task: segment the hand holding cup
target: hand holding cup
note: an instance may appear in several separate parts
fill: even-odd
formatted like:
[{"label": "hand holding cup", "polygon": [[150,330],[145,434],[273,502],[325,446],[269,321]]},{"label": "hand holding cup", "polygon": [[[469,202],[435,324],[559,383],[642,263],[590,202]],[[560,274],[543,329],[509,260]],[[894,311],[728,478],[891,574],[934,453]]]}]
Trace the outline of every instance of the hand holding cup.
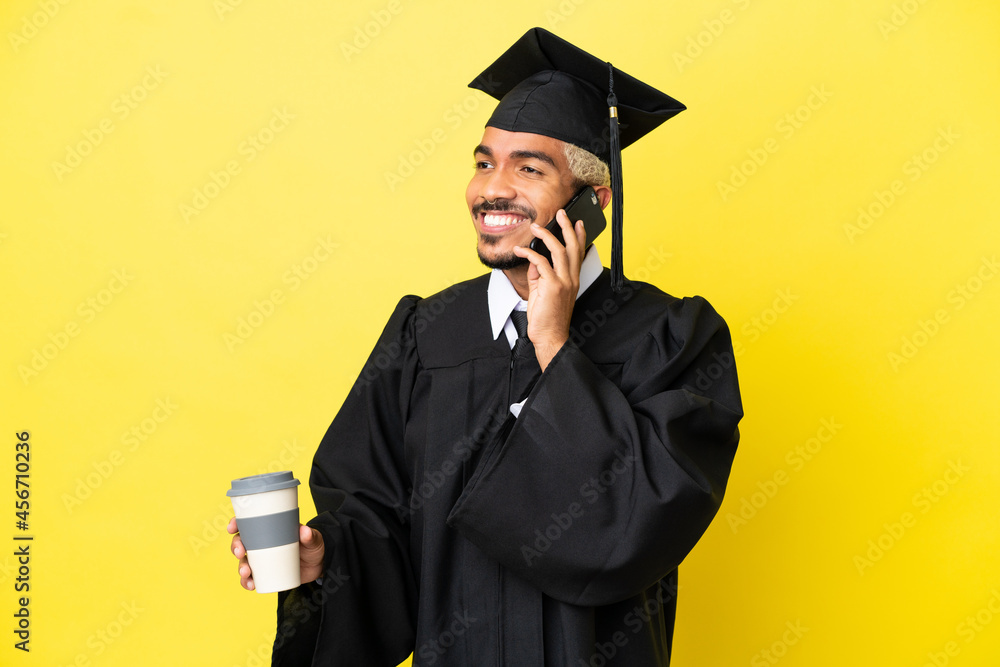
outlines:
[{"label": "hand holding cup", "polygon": [[[239,532],[232,541],[233,552],[240,560],[241,583],[246,589],[266,593],[292,589],[300,585],[305,574],[314,580],[322,566],[323,545],[321,534],[299,523],[296,488],[299,484],[290,471],[285,471],[242,478],[233,481],[232,488],[226,493],[231,497],[236,517],[229,523],[228,532]],[[300,554],[300,540],[305,544],[305,553]],[[306,557],[308,567],[304,567],[302,556]]]},{"label": "hand holding cup", "polygon": [[[301,583],[310,583],[321,576],[325,551],[325,546],[321,532],[300,523],[299,532],[300,578]],[[226,530],[234,536],[231,543],[231,551],[239,560],[238,569],[241,579],[240,585],[247,590],[254,590],[256,586],[247,556],[247,552],[238,533],[237,523],[235,517],[230,520]]]}]

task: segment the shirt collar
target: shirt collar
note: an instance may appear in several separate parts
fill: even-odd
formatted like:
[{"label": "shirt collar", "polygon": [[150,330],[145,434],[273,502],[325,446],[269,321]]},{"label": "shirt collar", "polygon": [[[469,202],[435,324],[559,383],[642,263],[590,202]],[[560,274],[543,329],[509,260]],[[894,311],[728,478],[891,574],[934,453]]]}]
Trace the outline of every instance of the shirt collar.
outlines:
[{"label": "shirt collar", "polygon": [[[492,331],[494,339],[498,338],[512,310],[517,309],[526,310],[527,301],[522,300],[502,270],[494,269],[491,274],[488,289],[488,302]],[[596,281],[602,272],[603,268],[596,246],[592,246],[587,252],[581,265],[579,287],[577,298]]]}]

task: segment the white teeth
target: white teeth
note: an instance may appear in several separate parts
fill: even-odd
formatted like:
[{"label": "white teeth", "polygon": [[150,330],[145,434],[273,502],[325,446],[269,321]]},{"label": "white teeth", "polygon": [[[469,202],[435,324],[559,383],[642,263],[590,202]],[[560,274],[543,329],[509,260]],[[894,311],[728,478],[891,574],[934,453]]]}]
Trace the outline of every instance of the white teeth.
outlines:
[{"label": "white teeth", "polygon": [[484,214],[484,225],[494,227],[515,225],[520,222],[520,218],[514,216],[490,214]]}]

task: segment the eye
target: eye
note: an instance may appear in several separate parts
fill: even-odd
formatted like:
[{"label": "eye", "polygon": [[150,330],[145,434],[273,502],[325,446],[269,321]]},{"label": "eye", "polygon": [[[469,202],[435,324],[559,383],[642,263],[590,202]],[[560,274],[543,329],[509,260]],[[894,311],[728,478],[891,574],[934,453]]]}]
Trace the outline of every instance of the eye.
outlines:
[{"label": "eye", "polygon": [[493,166],[487,161],[476,161],[474,165],[476,170],[487,169]]},{"label": "eye", "polygon": [[529,174],[530,174],[534,175],[543,173],[531,166],[525,166],[521,168],[523,169],[522,170]]}]

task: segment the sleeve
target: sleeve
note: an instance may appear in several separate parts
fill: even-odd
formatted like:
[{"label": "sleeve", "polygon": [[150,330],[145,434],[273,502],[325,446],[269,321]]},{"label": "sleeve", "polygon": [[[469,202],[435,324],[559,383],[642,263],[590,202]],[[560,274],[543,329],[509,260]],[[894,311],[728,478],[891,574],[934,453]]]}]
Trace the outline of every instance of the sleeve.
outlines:
[{"label": "sleeve", "polygon": [[279,594],[277,631],[271,665],[283,667],[353,665],[396,666],[413,651],[417,586],[409,558],[409,527],[407,519],[391,508],[406,505],[408,482],[403,453],[403,429],[417,366],[413,321],[417,297],[405,297],[398,304],[363,371],[320,444],[313,461],[310,485],[318,516],[307,523],[322,534],[326,549],[322,584],[313,582]]},{"label": "sleeve", "polygon": [[453,508],[447,522],[492,557],[553,598],[576,605],[606,605],[635,595],[675,569],[707,528],[721,503],[738,440],[737,423],[743,417],[730,335],[724,321],[703,298],[675,301],[658,323],[628,355],[619,385],[611,381],[571,341],[562,347],[533,388],[520,415],[482,461]]}]

